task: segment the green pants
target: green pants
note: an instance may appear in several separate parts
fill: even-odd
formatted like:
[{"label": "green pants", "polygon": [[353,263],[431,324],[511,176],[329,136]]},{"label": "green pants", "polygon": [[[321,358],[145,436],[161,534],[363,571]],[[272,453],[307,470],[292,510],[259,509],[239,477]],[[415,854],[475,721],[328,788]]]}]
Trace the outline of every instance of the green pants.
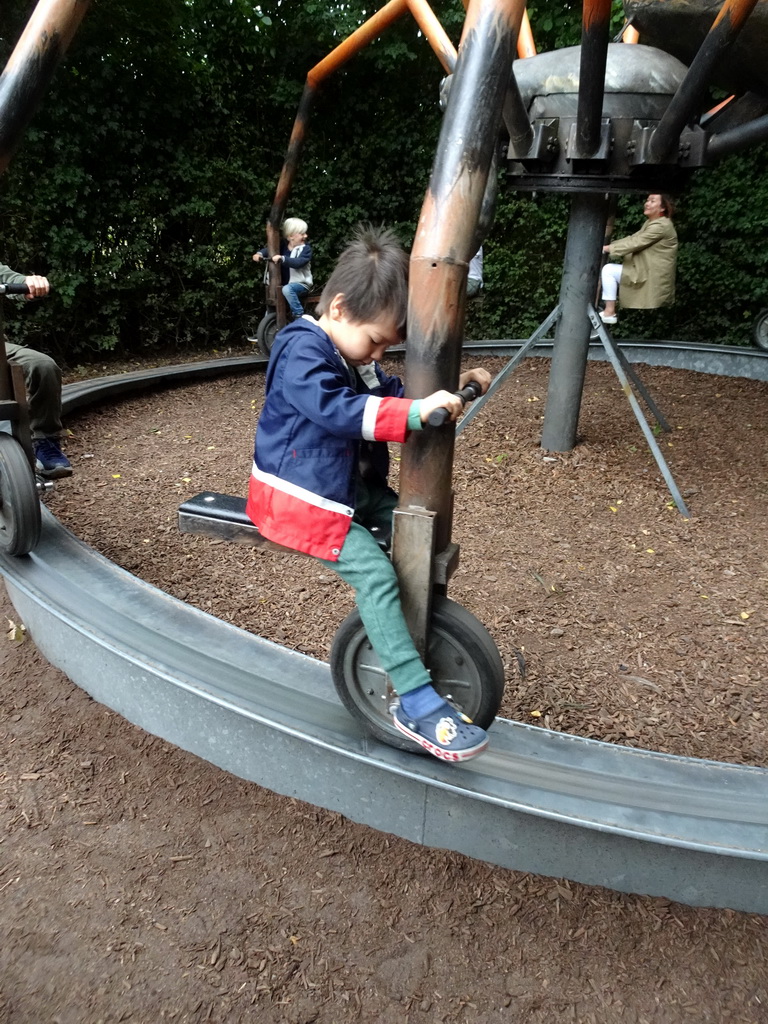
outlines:
[{"label": "green pants", "polygon": [[61,396],[62,382],[60,367],[51,357],[32,349],[5,342],[5,351],[9,363],[21,366],[28,398],[31,432],[34,440],[45,438],[59,438],[62,432],[61,413]]},{"label": "green pants", "polygon": [[402,695],[432,681],[415,647],[404,618],[400,601],[398,580],[391,562],[381,549],[367,527],[389,528],[398,496],[390,489],[368,487],[360,481],[358,488],[356,513],[338,560],[334,562],[320,559],[324,565],[333,570],[354,589],[357,606],[369,639],[396,692]]}]

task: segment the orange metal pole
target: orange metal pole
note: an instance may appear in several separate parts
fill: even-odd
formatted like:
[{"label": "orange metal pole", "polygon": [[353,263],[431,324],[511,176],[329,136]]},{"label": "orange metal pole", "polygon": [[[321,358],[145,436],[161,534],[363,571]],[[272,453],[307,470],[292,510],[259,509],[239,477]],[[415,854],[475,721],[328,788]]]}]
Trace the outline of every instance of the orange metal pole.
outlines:
[{"label": "orange metal pole", "polygon": [[[424,200],[411,253],[406,364],[407,396],[420,398],[440,388],[453,388],[458,380],[464,322],[467,265],[474,252],[476,229],[492,164],[524,4],[524,0],[472,0],[468,9],[454,82],[444,118],[429,187]],[[401,468],[401,509],[423,507],[437,513],[437,550],[443,550],[450,538],[451,472],[455,431],[412,432],[404,450]]]},{"label": "orange metal pole", "polygon": [[454,70],[457,58],[457,52],[439,21],[425,0],[407,0],[408,7],[416,22],[438,58],[445,71],[450,74]]},{"label": "orange metal pole", "polygon": [[31,53],[36,53],[40,60],[46,51],[55,50],[58,55],[63,55],[76,32],[82,19],[88,8],[90,0],[40,0],[32,14],[25,29],[7,63],[4,74],[14,73],[21,63],[25,61]]},{"label": "orange metal pole", "polygon": [[726,0],[719,12],[709,32],[713,32],[722,21],[727,21],[729,25],[729,31],[732,31],[734,34],[740,30],[756,5],[756,0]]},{"label": "orange metal pole", "polygon": [[307,83],[315,87],[331,73],[336,70],[365,46],[375,39],[408,10],[408,0],[391,0],[386,5],[361,26],[321,61],[310,70],[307,76]]},{"label": "orange metal pole", "polygon": [[600,139],[605,76],[611,7],[611,0],[584,0],[583,10],[579,85],[575,148],[574,155],[578,158],[589,159],[597,149]]},{"label": "orange metal pole", "polygon": [[[267,238],[270,255],[280,251],[280,226],[297,168],[316,91],[321,82],[364,48],[411,8],[418,24],[447,70],[452,70],[457,58],[456,51],[425,0],[391,0],[308,72],[303,94],[292,131],[285,160],[278,183],[267,227]],[[278,325],[282,326],[285,318],[285,310],[278,284],[278,277],[270,266],[270,296],[274,299],[278,314]]]},{"label": "orange metal pole", "polygon": [[523,13],[517,44],[517,57],[523,59],[537,55],[536,47],[532,32],[529,16],[526,8]]},{"label": "orange metal pole", "polygon": [[610,0],[585,0],[583,7],[582,28],[587,31],[596,26],[601,29],[608,23],[610,16],[611,4]]},{"label": "orange metal pole", "polygon": [[716,18],[652,136],[648,152],[649,162],[660,163],[674,159],[680,133],[705,94],[708,79],[713,69],[738,36],[758,0],[726,0]]},{"label": "orange metal pole", "polygon": [[734,93],[709,110],[705,113],[704,117],[711,117],[731,103],[736,98]]},{"label": "orange metal pole", "polygon": [[32,14],[0,78],[0,173],[6,168],[26,125],[40,101],[57,65],[67,49],[89,6],[90,0],[40,0]]}]

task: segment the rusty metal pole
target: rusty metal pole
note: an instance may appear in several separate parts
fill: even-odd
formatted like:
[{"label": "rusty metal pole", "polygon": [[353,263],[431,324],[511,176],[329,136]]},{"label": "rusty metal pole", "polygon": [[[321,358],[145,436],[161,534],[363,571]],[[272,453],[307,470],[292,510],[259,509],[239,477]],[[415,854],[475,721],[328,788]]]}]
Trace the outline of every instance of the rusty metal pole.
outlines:
[{"label": "rusty metal pole", "polygon": [[[4,172],[41,100],[57,66],[67,49],[88,8],[90,0],[40,0],[0,76],[0,173]],[[32,447],[26,391],[19,367],[8,365],[4,344],[0,346],[0,391],[4,398],[13,398],[17,405],[17,416],[12,428],[13,435],[21,445],[34,472],[35,458]],[[2,318],[0,314],[0,342],[3,338]]]},{"label": "rusty metal pole", "polygon": [[311,71],[307,79],[294,123],[287,150],[267,224],[267,235],[269,283],[269,301],[274,305],[277,315],[277,329],[284,327],[287,321],[287,304],[281,290],[281,270],[279,265],[272,262],[272,257],[280,253],[281,243],[281,227],[287,203],[301,156],[310,115],[318,89],[310,79]]},{"label": "rusty metal pole", "polygon": [[5,170],[54,73],[57,66],[67,49],[89,5],[90,0],[40,0],[14,50],[0,78],[0,173]]},{"label": "rusty metal pole", "polygon": [[[414,398],[457,385],[463,335],[467,271],[493,156],[498,141],[504,100],[524,6],[523,0],[471,0],[428,190],[423,205],[411,256],[406,367],[407,394]],[[444,552],[450,542],[452,497],[451,484],[455,429],[451,426],[413,433],[404,447],[400,481],[400,514],[396,515],[394,554],[406,613],[417,643],[423,642],[426,615],[423,598],[431,592],[432,570],[430,551]],[[416,515],[428,513],[415,530],[408,530],[408,513]],[[411,613],[415,609],[418,621],[415,627]]]},{"label": "rusty metal pole", "polygon": [[308,72],[304,89],[290,138],[286,155],[268,220],[267,229],[267,243],[269,254],[269,299],[276,307],[278,328],[284,326],[287,320],[287,308],[280,286],[280,268],[271,261],[271,257],[279,253],[281,244],[280,231],[288,200],[302,153],[310,116],[319,87],[323,80],[339,68],[404,14],[408,9],[408,0],[390,0],[387,4],[346,39]]},{"label": "rusty metal pole", "polygon": [[587,159],[595,153],[600,141],[600,134],[611,7],[611,0],[585,0],[583,10],[579,87],[576,132],[576,157]]},{"label": "rusty metal pole", "polygon": [[526,9],[523,13],[518,39],[517,50],[518,57],[522,59],[537,55],[537,51],[533,36],[529,17]]},{"label": "rusty metal pole", "polygon": [[677,148],[680,133],[689,119],[696,113],[716,64],[735,41],[756,4],[757,0],[726,0],[679,87],[662,117],[651,139],[648,156],[649,162],[660,163],[668,160],[674,164],[677,160]]},{"label": "rusty metal pole", "polygon": [[730,154],[752,145],[756,145],[768,140],[768,115],[764,115],[747,123],[711,137],[707,150],[707,156],[713,160],[718,160]]}]

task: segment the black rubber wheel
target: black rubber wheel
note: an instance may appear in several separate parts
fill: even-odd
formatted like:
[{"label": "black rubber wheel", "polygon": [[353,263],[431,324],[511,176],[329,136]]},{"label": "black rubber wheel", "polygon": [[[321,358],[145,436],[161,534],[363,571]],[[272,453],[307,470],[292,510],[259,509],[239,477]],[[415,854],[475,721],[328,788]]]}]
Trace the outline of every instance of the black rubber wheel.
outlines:
[{"label": "black rubber wheel", "polygon": [[264,315],[257,328],[256,337],[258,346],[260,350],[265,356],[269,356],[272,348],[277,330],[277,315],[274,310],[270,310]]},{"label": "black rubber wheel", "polygon": [[[432,625],[429,640],[429,667],[436,689],[482,728],[488,728],[498,712],[504,691],[504,670],[497,647],[484,626],[466,609],[445,597],[436,594],[433,602]],[[334,685],[344,706],[363,727],[380,741],[399,749],[423,753],[422,748],[405,738],[394,726],[389,708],[392,693],[387,691],[386,677],[369,642],[357,609],[343,621],[334,638],[330,661]]]},{"label": "black rubber wheel", "polygon": [[14,437],[6,433],[0,433],[0,551],[8,555],[17,556],[29,553],[39,541],[41,529],[41,512],[35,476],[22,447]]},{"label": "black rubber wheel", "polygon": [[753,323],[752,330],[752,342],[759,348],[768,352],[768,308],[762,310],[758,315]]}]

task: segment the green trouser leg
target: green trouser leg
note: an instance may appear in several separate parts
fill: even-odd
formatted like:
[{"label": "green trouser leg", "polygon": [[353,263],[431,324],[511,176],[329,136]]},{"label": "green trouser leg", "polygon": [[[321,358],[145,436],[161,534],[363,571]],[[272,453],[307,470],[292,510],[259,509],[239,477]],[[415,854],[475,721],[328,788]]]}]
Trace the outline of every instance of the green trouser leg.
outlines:
[{"label": "green trouser leg", "polygon": [[62,380],[59,365],[49,356],[32,349],[5,342],[6,354],[9,364],[16,364],[21,367],[28,396],[30,423],[32,436],[35,441],[47,437],[57,439],[62,435],[61,408]]},{"label": "green trouser leg", "polygon": [[[401,607],[397,577],[389,558],[382,552],[373,536],[360,522],[353,521],[337,562],[320,560],[353,587],[360,616],[368,637],[396,692],[400,695],[432,682],[409,633]],[[358,494],[357,516],[372,525],[383,526],[390,522],[397,496],[391,491],[361,489]]]}]

